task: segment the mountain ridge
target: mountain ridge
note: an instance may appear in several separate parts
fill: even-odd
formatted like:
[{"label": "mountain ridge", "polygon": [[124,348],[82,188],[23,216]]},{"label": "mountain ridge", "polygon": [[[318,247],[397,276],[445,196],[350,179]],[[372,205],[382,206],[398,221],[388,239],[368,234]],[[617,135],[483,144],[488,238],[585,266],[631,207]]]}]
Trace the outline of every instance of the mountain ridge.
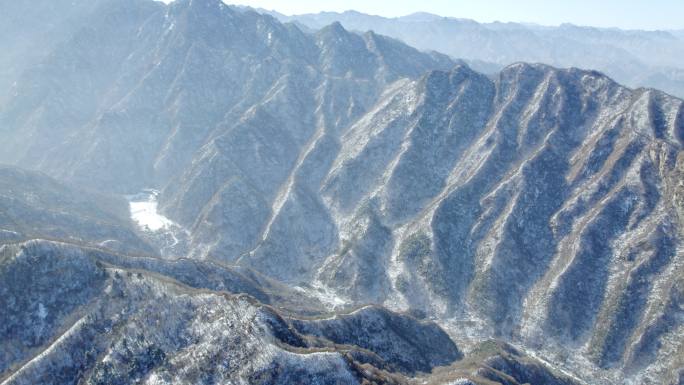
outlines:
[{"label": "mountain ridge", "polygon": [[[364,14],[353,11],[339,13],[327,12],[287,16],[276,12],[262,10],[284,21],[294,21],[315,30],[336,20],[350,29],[361,31],[374,30],[379,33],[397,38],[419,49],[440,51],[456,58],[465,59],[483,71],[499,70],[504,66],[516,61],[542,62],[560,67],[577,67],[599,69],[631,87],[646,86],[661,89],[682,97],[682,69],[678,62],[671,60],[670,52],[678,52],[684,49],[684,43],[676,31],[657,31],[625,30],[614,28],[600,28],[567,24],[548,26],[509,22],[479,23],[473,20],[432,15],[421,18],[407,16],[391,18]],[[591,55],[596,51],[601,51],[601,55]]]}]

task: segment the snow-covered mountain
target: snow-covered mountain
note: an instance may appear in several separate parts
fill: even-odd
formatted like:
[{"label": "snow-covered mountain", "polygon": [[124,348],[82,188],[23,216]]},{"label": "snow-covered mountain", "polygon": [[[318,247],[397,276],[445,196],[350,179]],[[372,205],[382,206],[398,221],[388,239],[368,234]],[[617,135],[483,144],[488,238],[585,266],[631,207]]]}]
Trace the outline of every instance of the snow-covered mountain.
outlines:
[{"label": "snow-covered mountain", "polygon": [[[148,0],[102,0],[88,3],[35,0],[30,13],[55,22],[29,34],[23,7],[0,4],[0,15],[14,21],[1,27],[25,41],[12,47],[11,71],[2,72],[11,88],[0,100],[0,161],[33,170],[0,169],[0,288],[0,305],[6,309],[0,357],[0,380],[3,384],[44,383],[344,383],[525,384],[622,383],[681,384],[684,374],[684,101],[653,89],[630,89],[595,71],[516,63],[488,76],[440,53],[424,52],[374,32],[353,33],[337,22],[311,32],[248,9],[227,6],[218,0],[177,0],[169,4]],[[134,201],[133,212],[154,218],[162,226],[138,226],[127,216],[123,194]],[[437,17],[420,14],[405,22],[439,22]],[[155,202],[129,197],[144,190]],[[40,47],[41,52],[26,57],[26,47]]]}]

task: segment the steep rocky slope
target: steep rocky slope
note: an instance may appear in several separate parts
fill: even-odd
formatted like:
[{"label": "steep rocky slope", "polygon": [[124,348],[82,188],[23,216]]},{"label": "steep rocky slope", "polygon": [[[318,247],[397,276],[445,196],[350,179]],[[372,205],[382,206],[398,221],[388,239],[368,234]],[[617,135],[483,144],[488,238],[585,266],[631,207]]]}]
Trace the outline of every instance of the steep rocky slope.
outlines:
[{"label": "steep rocky slope", "polygon": [[[342,150],[323,188],[340,229],[357,224],[359,213],[370,219],[361,239],[355,229],[340,237],[358,244],[391,244],[386,253],[339,252],[319,275],[335,278],[327,266],[341,267],[342,276],[364,277],[364,263],[377,263],[377,254],[385,257],[387,303],[469,322],[476,320],[485,334],[508,335],[540,350],[558,350],[563,361],[571,348],[604,369],[623,367],[634,374],[650,366],[664,375],[677,367],[660,368],[661,360],[671,360],[682,352],[682,323],[669,313],[682,306],[677,282],[682,275],[682,222],[680,201],[683,158],[681,149],[684,130],[682,102],[654,91],[627,91],[598,74],[575,71],[559,71],[543,66],[516,65],[503,71],[495,83],[465,69],[428,75],[421,90],[426,102],[395,119],[382,118],[397,111],[392,108],[359,121],[384,123],[361,124],[350,131],[349,151]],[[657,336],[643,333],[659,317],[667,317]],[[662,349],[639,350],[640,341],[663,340]],[[342,279],[331,284],[358,291],[359,284]],[[396,122],[409,117],[415,119],[396,130]],[[378,170],[369,175],[367,164],[374,164]],[[669,297],[667,306],[659,301],[661,297]]]}]

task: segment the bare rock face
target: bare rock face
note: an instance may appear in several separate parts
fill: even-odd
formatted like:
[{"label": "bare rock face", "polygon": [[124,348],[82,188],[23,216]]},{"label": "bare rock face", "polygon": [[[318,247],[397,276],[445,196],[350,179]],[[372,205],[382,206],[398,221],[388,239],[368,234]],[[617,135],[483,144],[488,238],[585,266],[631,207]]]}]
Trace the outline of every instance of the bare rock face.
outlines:
[{"label": "bare rock face", "polygon": [[[334,23],[312,34],[253,11],[228,6],[217,0],[178,0],[168,5],[144,0],[103,0],[58,17],[69,22],[53,40],[21,35],[50,51],[28,67],[17,61],[13,90],[0,105],[0,135],[5,140],[0,159],[100,191],[126,193],[158,187],[161,210],[187,232],[189,254],[170,260],[126,255],[156,254],[121,215],[120,199],[76,191],[40,174],[0,170],[1,302],[12,312],[2,313],[1,378],[7,383],[363,383],[460,382],[516,384],[533,383],[680,383],[683,364],[684,102],[654,89],[629,90],[598,72],[518,63],[488,77],[438,54],[421,52],[375,33],[355,34]],[[479,345],[490,338],[506,342],[488,350]],[[27,242],[31,238],[58,238],[65,243]],[[34,12],[50,12],[49,3],[36,2]]]}]

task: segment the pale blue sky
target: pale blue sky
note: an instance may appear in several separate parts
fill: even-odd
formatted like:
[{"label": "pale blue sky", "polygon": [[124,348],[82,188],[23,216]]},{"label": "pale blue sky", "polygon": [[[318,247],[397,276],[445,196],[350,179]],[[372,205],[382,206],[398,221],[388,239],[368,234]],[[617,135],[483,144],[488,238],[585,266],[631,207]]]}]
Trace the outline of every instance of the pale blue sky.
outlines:
[{"label": "pale blue sky", "polygon": [[399,16],[420,11],[455,17],[468,18],[483,22],[501,21],[529,22],[547,25],[556,25],[566,22],[582,25],[639,29],[684,29],[684,0],[231,0],[225,2],[269,9],[288,14],[294,14],[324,11],[341,11],[352,9],[367,13],[388,16]]}]

